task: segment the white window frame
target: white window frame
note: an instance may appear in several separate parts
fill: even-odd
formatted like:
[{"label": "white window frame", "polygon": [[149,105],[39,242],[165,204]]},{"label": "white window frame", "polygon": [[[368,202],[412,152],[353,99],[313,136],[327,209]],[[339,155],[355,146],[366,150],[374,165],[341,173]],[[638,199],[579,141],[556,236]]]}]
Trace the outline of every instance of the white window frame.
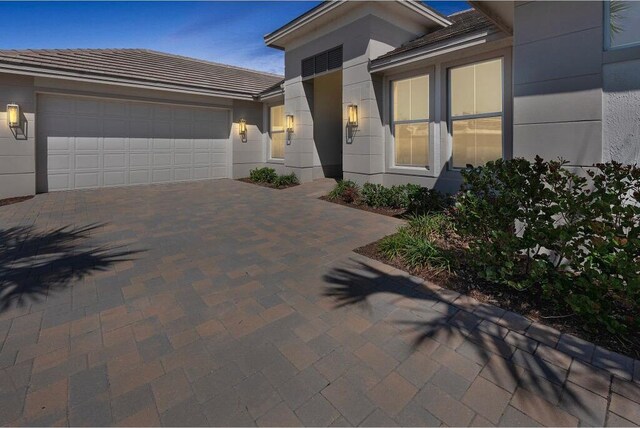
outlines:
[{"label": "white window frame", "polygon": [[[428,175],[433,169],[434,161],[434,116],[435,98],[434,100],[435,74],[432,66],[427,68],[418,70],[412,72],[395,74],[388,77],[388,101],[387,105],[389,110],[388,118],[389,130],[389,160],[387,163],[387,172],[395,172]],[[393,91],[395,82],[422,76],[428,76],[428,84],[429,92],[428,96],[429,110],[429,114],[427,119],[428,135],[428,165],[423,166],[407,165],[396,165],[395,160],[396,145],[395,140],[395,127],[396,123],[402,124],[413,123],[424,123],[424,120],[408,120],[394,121],[395,112],[393,107],[394,103]]]},{"label": "white window frame", "polygon": [[[507,158],[508,154],[506,144],[507,139],[505,133],[505,124],[506,120],[505,109],[505,102],[506,80],[505,65],[506,59],[504,55],[499,55],[483,59],[470,61],[465,63],[448,66],[446,69],[446,79],[447,83],[446,87],[448,140],[448,154],[447,158],[448,170],[455,171],[459,171],[465,168],[453,167],[453,122],[457,120],[464,120],[501,117],[502,153],[502,159]],[[451,87],[452,83],[451,78],[451,70],[467,66],[493,61],[498,59],[501,59],[501,77],[502,89],[501,112],[495,112],[457,116],[453,118],[451,107],[452,106],[451,97],[452,92]]]},{"label": "white window frame", "polygon": [[[280,158],[276,158],[272,157],[272,148],[273,140],[272,136],[273,132],[271,128],[271,114],[272,108],[282,106],[283,110],[283,114],[285,112],[284,108],[284,103],[277,103],[268,105],[268,140],[269,141],[268,148],[267,159],[269,163],[284,163],[284,157]],[[286,130],[283,122],[283,131],[276,131],[276,133],[281,133],[285,135],[285,139],[286,140]],[[286,152],[286,141],[285,141],[284,149]]]},{"label": "white window frame", "polygon": [[623,45],[615,46],[611,46],[610,21],[610,0],[605,0],[603,5],[604,9],[604,26],[603,30],[604,40],[604,47],[605,51],[617,51],[621,50],[640,46],[640,39],[636,42],[628,43]]}]

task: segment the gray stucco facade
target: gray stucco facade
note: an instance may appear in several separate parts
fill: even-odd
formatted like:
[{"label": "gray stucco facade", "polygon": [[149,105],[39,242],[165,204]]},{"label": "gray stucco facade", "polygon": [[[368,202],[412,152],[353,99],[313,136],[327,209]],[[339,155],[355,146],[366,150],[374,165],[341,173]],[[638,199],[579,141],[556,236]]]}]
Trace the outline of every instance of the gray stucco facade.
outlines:
[{"label": "gray stucco facade", "polygon": [[[282,173],[294,172],[303,182],[326,176],[392,185],[410,182],[454,192],[460,184],[460,172],[451,167],[452,150],[449,69],[499,57],[502,61],[502,152],[504,157],[564,158],[575,168],[611,160],[632,163],[640,162],[640,46],[609,50],[605,47],[606,5],[602,2],[470,2],[495,24],[423,45],[415,42],[453,24],[448,19],[412,2],[349,2],[342,4],[323,4],[265,38],[267,45],[284,50],[285,74],[281,85],[251,96],[207,94],[189,91],[57,76],[0,67],[0,105],[19,103],[25,126],[18,131],[8,128],[4,110],[0,127],[0,198],[35,194],[37,178],[48,172],[38,170],[41,145],[37,143],[38,105],[45,94],[201,108],[228,112],[229,122],[217,130],[224,133],[228,178],[246,177],[252,168],[268,165]],[[391,82],[424,74],[429,75],[429,165],[417,168],[397,167],[393,161],[394,135],[391,106]],[[270,159],[270,106],[283,104],[285,113],[294,116],[294,129],[287,139],[283,159]],[[342,66],[303,78],[302,60],[341,46]],[[354,131],[347,124],[348,105],[358,106],[359,122]],[[247,123],[246,136],[239,135],[239,122]]]}]

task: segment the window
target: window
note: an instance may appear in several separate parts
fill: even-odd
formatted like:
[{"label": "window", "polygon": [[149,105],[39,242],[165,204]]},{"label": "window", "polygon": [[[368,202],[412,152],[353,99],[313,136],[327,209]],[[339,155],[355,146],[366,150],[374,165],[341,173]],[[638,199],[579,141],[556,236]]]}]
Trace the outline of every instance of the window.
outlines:
[{"label": "window", "polygon": [[485,163],[502,157],[503,135],[503,85],[502,58],[449,69],[450,128],[452,136],[452,167],[457,168],[463,168],[467,165],[481,165]]},{"label": "window", "polygon": [[270,107],[270,134],[271,138],[270,153],[270,159],[284,159],[285,135],[285,129],[284,124],[285,122],[284,105]]},{"label": "window", "polygon": [[605,44],[609,49],[613,49],[631,46],[640,44],[640,2],[634,1],[613,0],[605,2]]},{"label": "window", "polygon": [[394,156],[394,162],[396,166],[424,167],[428,165],[429,159],[429,75],[424,75],[392,82],[393,114]]}]

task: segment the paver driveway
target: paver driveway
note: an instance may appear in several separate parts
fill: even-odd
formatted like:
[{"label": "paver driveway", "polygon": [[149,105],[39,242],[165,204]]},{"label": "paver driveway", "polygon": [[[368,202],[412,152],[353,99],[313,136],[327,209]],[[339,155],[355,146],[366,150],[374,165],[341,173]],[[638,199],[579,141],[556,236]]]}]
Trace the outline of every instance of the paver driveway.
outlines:
[{"label": "paver driveway", "polygon": [[640,388],[586,362],[609,365],[623,377],[633,378],[634,362],[612,356],[585,343],[568,340],[514,315],[433,286],[426,286],[400,272],[352,253],[353,249],[394,231],[400,221],[316,200],[332,183],[324,181],[279,191],[229,180],[48,194],[0,209],[0,283],[1,287],[0,418],[1,424],[56,425],[435,425],[640,424]]}]

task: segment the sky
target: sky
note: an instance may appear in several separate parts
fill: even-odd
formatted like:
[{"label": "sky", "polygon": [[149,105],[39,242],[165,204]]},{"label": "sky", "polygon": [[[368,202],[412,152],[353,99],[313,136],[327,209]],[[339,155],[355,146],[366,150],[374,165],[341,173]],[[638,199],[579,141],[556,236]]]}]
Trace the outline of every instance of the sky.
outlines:
[{"label": "sky", "polygon": [[[188,2],[156,1],[132,2],[123,1],[111,2],[21,2],[4,2],[0,3],[0,16],[4,16],[0,49],[73,48],[145,48],[274,73],[283,74],[283,52],[264,46],[263,36],[290,21],[319,3],[315,1],[204,1]],[[427,1],[426,3],[443,13],[447,14],[470,8],[465,1]]]}]

